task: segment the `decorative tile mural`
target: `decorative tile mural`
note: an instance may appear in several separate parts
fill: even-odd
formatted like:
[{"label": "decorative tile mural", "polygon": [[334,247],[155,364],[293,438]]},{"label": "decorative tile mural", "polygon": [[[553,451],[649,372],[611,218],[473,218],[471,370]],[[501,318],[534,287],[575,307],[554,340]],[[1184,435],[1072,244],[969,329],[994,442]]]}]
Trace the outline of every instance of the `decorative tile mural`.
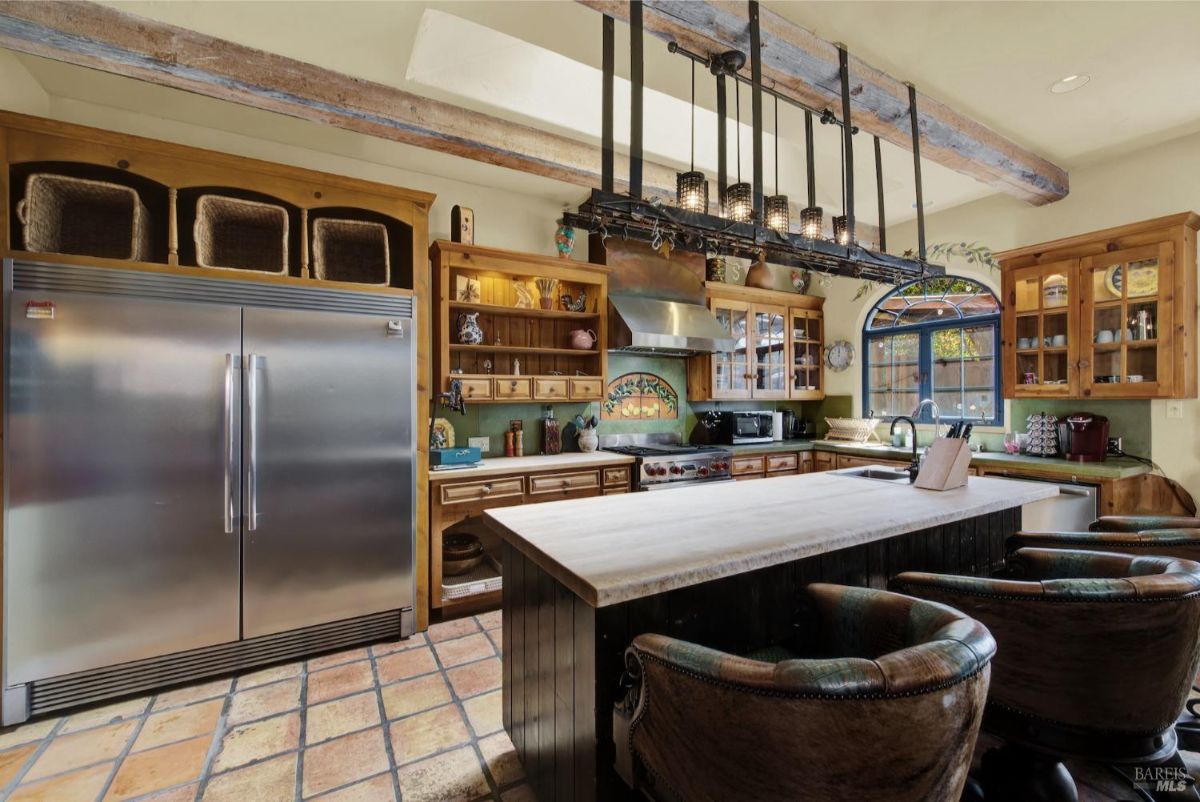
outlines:
[{"label": "decorative tile mural", "polygon": [[676,420],[679,415],[679,400],[677,392],[666,380],[656,374],[645,372],[630,372],[617,377],[608,383],[606,400],[602,404],[602,420]]}]

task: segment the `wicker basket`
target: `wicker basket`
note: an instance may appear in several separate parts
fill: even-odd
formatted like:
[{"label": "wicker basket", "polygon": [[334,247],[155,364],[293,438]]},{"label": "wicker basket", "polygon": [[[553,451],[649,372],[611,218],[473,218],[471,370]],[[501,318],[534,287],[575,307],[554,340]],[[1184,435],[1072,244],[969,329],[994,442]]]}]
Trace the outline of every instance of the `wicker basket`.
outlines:
[{"label": "wicker basket", "polygon": [[312,225],[314,277],[321,280],[387,285],[390,274],[390,260],[387,228],[382,223],[332,218],[317,218]]},{"label": "wicker basket", "polygon": [[16,213],[22,225],[25,249],[32,252],[71,254],[128,260],[147,260],[150,248],[149,212],[135,189],[117,184],[47,173],[33,173],[26,179],[25,198],[17,203]]},{"label": "wicker basket", "polygon": [[289,223],[286,209],[277,205],[216,195],[206,194],[198,197],[194,230],[197,264],[202,267],[244,270],[282,275],[287,272]]},{"label": "wicker basket", "polygon": [[879,441],[876,431],[876,426],[880,423],[880,419],[832,418],[826,418],[826,422],[830,427],[825,439],[830,440],[865,443],[871,440]]}]

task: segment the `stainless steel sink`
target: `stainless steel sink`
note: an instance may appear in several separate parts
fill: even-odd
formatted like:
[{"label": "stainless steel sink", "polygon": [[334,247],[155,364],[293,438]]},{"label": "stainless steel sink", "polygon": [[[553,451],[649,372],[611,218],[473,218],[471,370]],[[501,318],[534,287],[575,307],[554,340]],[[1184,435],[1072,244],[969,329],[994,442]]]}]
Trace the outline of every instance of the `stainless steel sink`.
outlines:
[{"label": "stainless steel sink", "polygon": [[901,483],[910,483],[910,477],[907,471],[883,467],[862,467],[837,471],[843,475],[874,480]]}]

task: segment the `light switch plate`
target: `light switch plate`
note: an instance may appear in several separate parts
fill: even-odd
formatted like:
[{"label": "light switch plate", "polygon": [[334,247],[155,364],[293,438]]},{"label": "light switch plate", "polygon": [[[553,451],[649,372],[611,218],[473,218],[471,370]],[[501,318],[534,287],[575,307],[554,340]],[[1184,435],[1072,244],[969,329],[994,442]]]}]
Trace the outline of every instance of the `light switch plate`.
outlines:
[{"label": "light switch plate", "polygon": [[1170,419],[1183,419],[1183,406],[1182,401],[1174,400],[1172,401],[1168,401],[1166,407],[1166,416]]},{"label": "light switch plate", "polygon": [[471,447],[476,447],[480,449],[481,453],[485,454],[490,451],[490,437],[484,436],[482,437],[472,437],[468,438],[468,445]]}]

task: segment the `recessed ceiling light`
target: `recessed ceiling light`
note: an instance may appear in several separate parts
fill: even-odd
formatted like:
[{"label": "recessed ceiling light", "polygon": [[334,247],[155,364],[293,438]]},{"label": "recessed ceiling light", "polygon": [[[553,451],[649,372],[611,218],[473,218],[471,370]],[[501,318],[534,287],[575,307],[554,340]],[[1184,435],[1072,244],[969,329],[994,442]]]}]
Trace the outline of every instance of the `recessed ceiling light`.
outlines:
[{"label": "recessed ceiling light", "polygon": [[1084,86],[1091,80],[1091,76],[1084,74],[1075,74],[1064,77],[1052,84],[1049,88],[1050,93],[1061,94],[1071,92]]}]

